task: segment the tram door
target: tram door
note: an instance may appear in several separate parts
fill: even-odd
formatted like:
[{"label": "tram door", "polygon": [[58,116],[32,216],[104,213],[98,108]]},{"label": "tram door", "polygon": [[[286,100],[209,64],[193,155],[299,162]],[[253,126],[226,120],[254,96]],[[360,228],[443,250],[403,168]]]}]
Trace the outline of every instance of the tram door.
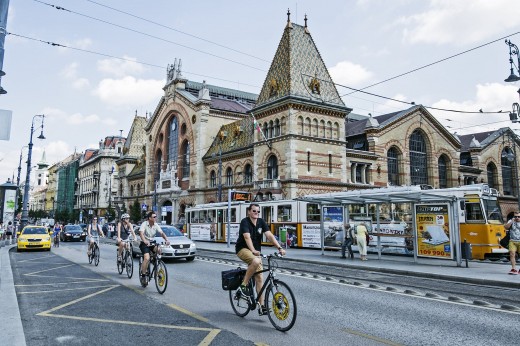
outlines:
[{"label": "tram door", "polygon": [[[275,217],[273,211],[274,206],[262,206],[261,209],[261,214],[260,216],[270,227],[271,232],[274,234],[274,230],[273,230],[275,219]],[[263,239],[264,242],[267,239]]]}]

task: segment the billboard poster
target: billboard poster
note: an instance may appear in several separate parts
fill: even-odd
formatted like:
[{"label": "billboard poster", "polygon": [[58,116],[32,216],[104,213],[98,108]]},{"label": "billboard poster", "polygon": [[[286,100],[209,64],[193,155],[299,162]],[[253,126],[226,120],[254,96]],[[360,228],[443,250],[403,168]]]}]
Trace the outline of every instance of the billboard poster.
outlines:
[{"label": "billboard poster", "polygon": [[321,248],[321,224],[302,224],[301,239],[302,243],[302,247],[313,248]]},{"label": "billboard poster", "polygon": [[[239,235],[239,232],[240,224],[230,224],[230,243],[236,243]],[[227,225],[226,226],[227,228]]]},{"label": "billboard poster", "polygon": [[323,210],[324,239],[324,247],[341,247],[343,240],[344,236],[343,213],[343,207],[339,206],[334,207],[324,207]]},{"label": "billboard poster", "polygon": [[448,204],[419,204],[415,206],[416,233],[417,245],[417,255],[421,257],[442,258],[453,259],[453,253],[451,249],[451,239],[449,219],[449,211]]},{"label": "billboard poster", "polygon": [[6,226],[9,221],[15,222],[14,221],[15,203],[16,194],[16,190],[9,189],[6,189],[5,192],[4,198],[3,213],[2,218],[3,216],[3,221]]},{"label": "billboard poster", "polygon": [[193,240],[197,240],[210,241],[211,239],[211,233],[210,228],[211,230],[211,224],[192,224],[190,227],[190,238]]}]

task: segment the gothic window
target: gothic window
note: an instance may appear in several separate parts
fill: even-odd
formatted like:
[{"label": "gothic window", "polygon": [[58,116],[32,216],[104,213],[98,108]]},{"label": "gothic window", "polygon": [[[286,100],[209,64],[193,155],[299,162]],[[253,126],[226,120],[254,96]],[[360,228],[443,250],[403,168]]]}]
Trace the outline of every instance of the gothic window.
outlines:
[{"label": "gothic window", "polygon": [[489,187],[492,188],[496,188],[498,187],[497,178],[497,169],[495,164],[491,162],[487,166],[487,182]]},{"label": "gothic window", "polygon": [[332,136],[332,122],[328,121],[327,124],[327,131],[326,138],[330,138],[330,139],[334,138]]},{"label": "gothic window", "polygon": [[514,155],[509,147],[503,149],[501,156],[501,159],[503,187],[503,191],[504,195],[514,195],[513,188],[513,175],[512,177],[513,170],[513,166],[512,164],[514,159]]},{"label": "gothic window", "polygon": [[299,116],[301,117],[298,117],[298,126],[300,130],[300,134],[304,135],[304,124],[303,117]]},{"label": "gothic window", "polygon": [[156,153],[154,169],[154,177],[155,181],[158,181],[160,178],[160,173],[162,165],[162,152],[159,148]]},{"label": "gothic window", "polygon": [[214,170],[212,170],[210,174],[210,187],[216,187],[216,174]]},{"label": "gothic window", "polygon": [[320,130],[319,137],[324,138],[325,138],[325,122],[324,120],[320,120]]},{"label": "gothic window", "polygon": [[278,177],[278,161],[276,156],[275,155],[271,155],[268,159],[267,166],[267,179],[277,179]]},{"label": "gothic window", "polygon": [[252,182],[252,168],[250,164],[246,164],[246,165],[244,169],[244,183],[247,184]]},{"label": "gothic window", "polygon": [[310,136],[311,134],[311,121],[309,117],[308,116],[305,120],[305,127],[304,134]]},{"label": "gothic window", "polygon": [[133,184],[130,188],[130,196],[134,196],[134,187]]},{"label": "gothic window", "polygon": [[310,162],[310,155],[311,157],[310,151],[307,151],[307,171],[309,172],[311,171]]},{"label": "gothic window", "polygon": [[329,174],[332,174],[333,173],[332,168],[332,154],[329,154]]},{"label": "gothic window", "polygon": [[279,136],[281,135],[281,131],[280,122],[278,119],[276,119],[274,125],[274,136]]},{"label": "gothic window", "polygon": [[232,186],[233,184],[233,172],[231,168],[229,166],[226,170],[226,185],[228,186]]},{"label": "gothic window", "polygon": [[388,172],[388,183],[391,185],[395,186],[399,186],[400,185],[399,176],[399,153],[397,148],[396,147],[392,147],[388,150],[387,154]]},{"label": "gothic window", "polygon": [[340,127],[339,123],[335,122],[334,125],[334,137],[335,139],[339,139],[340,133]]},{"label": "gothic window", "polygon": [[139,196],[141,195],[141,188],[140,184],[137,184],[137,189],[136,193],[138,197]]},{"label": "gothic window", "polygon": [[417,129],[411,134],[409,147],[410,151],[410,167],[411,185],[428,184],[428,179],[427,154],[426,143],[423,135],[421,131]]},{"label": "gothic window", "polygon": [[441,155],[438,160],[439,181],[439,188],[447,188],[448,186],[448,160],[446,156],[445,155]]},{"label": "gothic window", "polygon": [[178,144],[179,138],[178,125],[178,121],[177,117],[173,117],[169,125],[168,140],[168,163],[173,163],[175,168],[177,166],[178,156]]},{"label": "gothic window", "polygon": [[185,178],[189,178],[190,170],[190,146],[188,141],[185,141],[183,144],[181,153],[182,157],[182,177]]},{"label": "gothic window", "polygon": [[271,120],[269,123],[269,129],[268,133],[270,135],[266,138],[270,138],[274,137],[274,122]]},{"label": "gothic window", "polygon": [[317,119],[313,119],[312,124],[312,136],[317,137],[318,137],[319,129],[318,121]]},{"label": "gothic window", "polygon": [[264,138],[269,138],[269,130],[267,122],[265,124],[264,122],[263,129],[263,135],[266,137]]}]

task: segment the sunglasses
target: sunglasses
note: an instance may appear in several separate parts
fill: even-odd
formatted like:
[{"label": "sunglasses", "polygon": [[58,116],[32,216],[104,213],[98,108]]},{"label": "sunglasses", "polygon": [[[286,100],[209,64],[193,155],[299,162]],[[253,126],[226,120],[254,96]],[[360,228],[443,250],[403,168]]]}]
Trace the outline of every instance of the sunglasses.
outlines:
[{"label": "sunglasses", "polygon": [[151,218],[157,218],[157,216],[151,216]]},{"label": "sunglasses", "polygon": [[260,213],[260,211],[258,210],[251,210],[251,212],[256,213]]}]

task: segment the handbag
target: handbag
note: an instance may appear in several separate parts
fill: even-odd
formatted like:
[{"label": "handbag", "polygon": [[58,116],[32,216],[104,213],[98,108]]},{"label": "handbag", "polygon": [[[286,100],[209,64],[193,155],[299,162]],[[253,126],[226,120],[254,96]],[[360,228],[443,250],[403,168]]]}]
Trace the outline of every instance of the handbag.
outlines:
[{"label": "handbag", "polygon": [[370,241],[370,237],[368,233],[365,233],[366,237],[366,245],[368,246]]},{"label": "handbag", "polygon": [[509,243],[510,239],[510,235],[507,231],[505,237],[500,240],[500,245],[505,248],[508,248]]},{"label": "handbag", "polygon": [[230,270],[224,271],[223,270],[221,274],[222,278],[222,289],[225,290],[235,290],[239,287],[242,282],[246,272],[246,270],[239,267],[238,268]]}]

